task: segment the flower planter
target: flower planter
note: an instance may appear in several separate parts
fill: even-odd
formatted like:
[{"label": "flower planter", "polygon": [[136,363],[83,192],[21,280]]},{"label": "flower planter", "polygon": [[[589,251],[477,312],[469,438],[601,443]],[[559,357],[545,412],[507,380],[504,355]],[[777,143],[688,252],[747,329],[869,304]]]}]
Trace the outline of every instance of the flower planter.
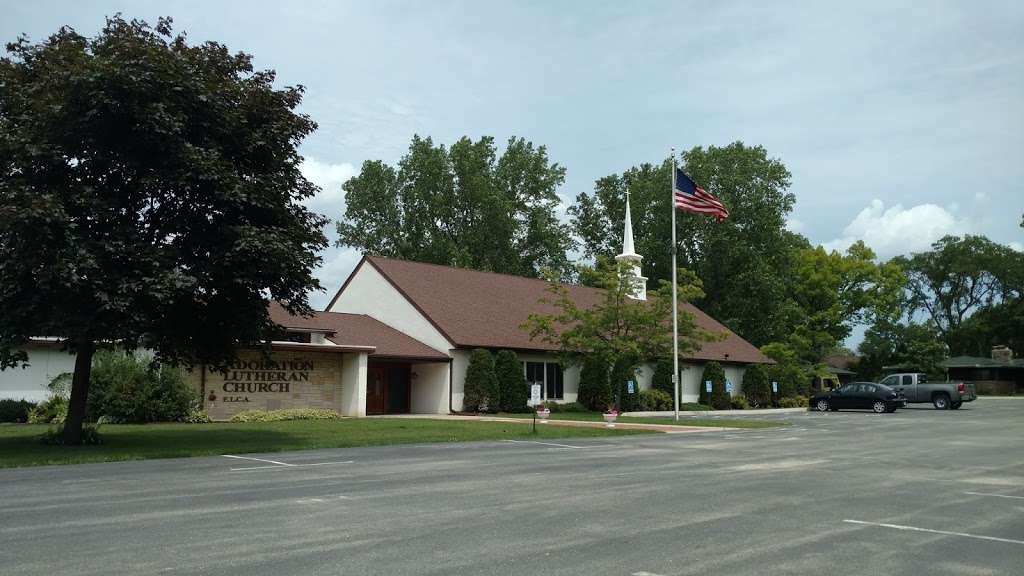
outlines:
[{"label": "flower planter", "polygon": [[618,412],[607,412],[602,415],[606,423],[606,427],[611,428],[615,428],[615,422],[618,416]]},{"label": "flower planter", "polygon": [[536,413],[538,417],[542,423],[546,423],[550,415],[550,409],[544,409],[542,410],[537,410]]}]

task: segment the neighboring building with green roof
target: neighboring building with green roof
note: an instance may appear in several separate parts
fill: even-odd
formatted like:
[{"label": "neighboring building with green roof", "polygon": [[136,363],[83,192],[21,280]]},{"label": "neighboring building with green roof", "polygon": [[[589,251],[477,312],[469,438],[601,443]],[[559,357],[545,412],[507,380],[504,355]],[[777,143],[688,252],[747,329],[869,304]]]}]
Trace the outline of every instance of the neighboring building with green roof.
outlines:
[{"label": "neighboring building with green roof", "polygon": [[941,362],[940,366],[945,370],[949,379],[954,381],[961,380],[974,383],[979,394],[994,394],[1003,395],[1024,394],[1024,359],[1013,357],[1013,351],[1004,346],[995,346],[992,352],[992,357],[956,356]]}]

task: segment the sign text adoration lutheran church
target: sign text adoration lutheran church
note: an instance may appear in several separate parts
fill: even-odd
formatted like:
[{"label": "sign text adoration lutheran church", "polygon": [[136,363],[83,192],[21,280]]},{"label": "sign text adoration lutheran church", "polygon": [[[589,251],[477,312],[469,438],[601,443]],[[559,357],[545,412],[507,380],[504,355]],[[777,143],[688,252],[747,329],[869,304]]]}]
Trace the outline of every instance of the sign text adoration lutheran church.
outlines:
[{"label": "sign text adoration lutheran church", "polygon": [[266,393],[290,393],[292,382],[309,382],[311,373],[315,368],[312,360],[238,360],[230,368],[222,373],[224,378],[222,390],[226,395],[222,398],[222,402],[249,402],[249,397],[241,394]]}]

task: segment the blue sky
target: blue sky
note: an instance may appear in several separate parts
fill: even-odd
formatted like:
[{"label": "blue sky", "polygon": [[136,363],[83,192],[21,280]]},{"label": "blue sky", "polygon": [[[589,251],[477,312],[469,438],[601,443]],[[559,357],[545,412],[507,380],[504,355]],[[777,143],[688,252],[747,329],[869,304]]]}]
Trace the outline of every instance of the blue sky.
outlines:
[{"label": "blue sky", "polygon": [[[190,2],[1,1],[0,38],[7,42],[24,32],[37,41],[66,23],[85,35],[97,32],[104,16],[117,12],[152,21],[166,14],[195,41],[214,39],[255,56],[256,67],[276,69],[281,83],[307,86],[304,109],[321,127],[303,146],[306,173],[325,189],[311,205],[333,218],[344,210],[340,185],[366,159],[398,160],[415,132],[448,144],[463,135],[522,136],[548,147],[551,158],[568,168],[567,180],[559,193],[567,203],[602,176],[666,157],[670,146],[723,145],[736,140],[762,145],[791,169],[797,202],[789,227],[833,249],[863,238],[883,257],[923,248],[945,233],[979,233],[1022,250],[1024,231],[1018,227],[1024,207],[1024,15],[1023,2],[503,2]],[[352,250],[329,249],[319,276],[331,293],[359,258]],[[313,296],[314,305],[325,305],[328,293]]]}]

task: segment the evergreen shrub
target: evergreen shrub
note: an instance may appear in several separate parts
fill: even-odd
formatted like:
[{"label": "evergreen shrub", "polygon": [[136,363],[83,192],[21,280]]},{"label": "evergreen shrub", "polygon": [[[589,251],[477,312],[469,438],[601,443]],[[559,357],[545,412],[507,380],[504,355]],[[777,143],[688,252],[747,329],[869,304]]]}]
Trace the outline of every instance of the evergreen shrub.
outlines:
[{"label": "evergreen shrub", "polygon": [[742,383],[743,395],[747,403],[754,408],[768,407],[771,402],[771,388],[766,369],[761,365],[755,364],[748,367],[744,374]]},{"label": "evergreen shrub", "polygon": [[466,375],[464,388],[463,411],[470,412],[497,411],[500,401],[498,394],[498,386],[493,357],[491,353],[484,349],[474,349],[471,353]]},{"label": "evergreen shrub", "polygon": [[[700,392],[699,403],[712,407],[712,409],[721,410],[729,409],[730,405],[729,396],[725,389],[725,373],[723,367],[718,362],[708,362],[705,366],[699,385]],[[705,383],[709,379],[712,383],[712,392],[708,394]]]},{"label": "evergreen shrub", "polygon": [[498,390],[498,406],[501,412],[516,413],[528,412],[529,389],[522,370],[522,366],[515,352],[508,350],[500,350],[496,356],[494,368],[497,380]]},{"label": "evergreen shrub", "polygon": [[587,357],[583,359],[578,390],[578,402],[591,411],[602,411],[613,405],[612,391],[609,379],[608,366],[595,357]]},{"label": "evergreen shrub", "polygon": [[670,397],[674,397],[674,384],[672,381],[672,372],[674,367],[671,358],[664,358],[656,360],[654,368],[654,373],[651,384],[652,389],[661,391],[667,393]]},{"label": "evergreen shrub", "polygon": [[[616,396],[617,403],[617,407],[620,412],[626,412],[637,411],[639,408],[639,385],[636,374],[635,367],[635,362],[631,359],[623,359],[616,363],[611,375],[612,389]],[[631,395],[628,391],[628,383],[631,379],[634,383],[634,391]]]}]

